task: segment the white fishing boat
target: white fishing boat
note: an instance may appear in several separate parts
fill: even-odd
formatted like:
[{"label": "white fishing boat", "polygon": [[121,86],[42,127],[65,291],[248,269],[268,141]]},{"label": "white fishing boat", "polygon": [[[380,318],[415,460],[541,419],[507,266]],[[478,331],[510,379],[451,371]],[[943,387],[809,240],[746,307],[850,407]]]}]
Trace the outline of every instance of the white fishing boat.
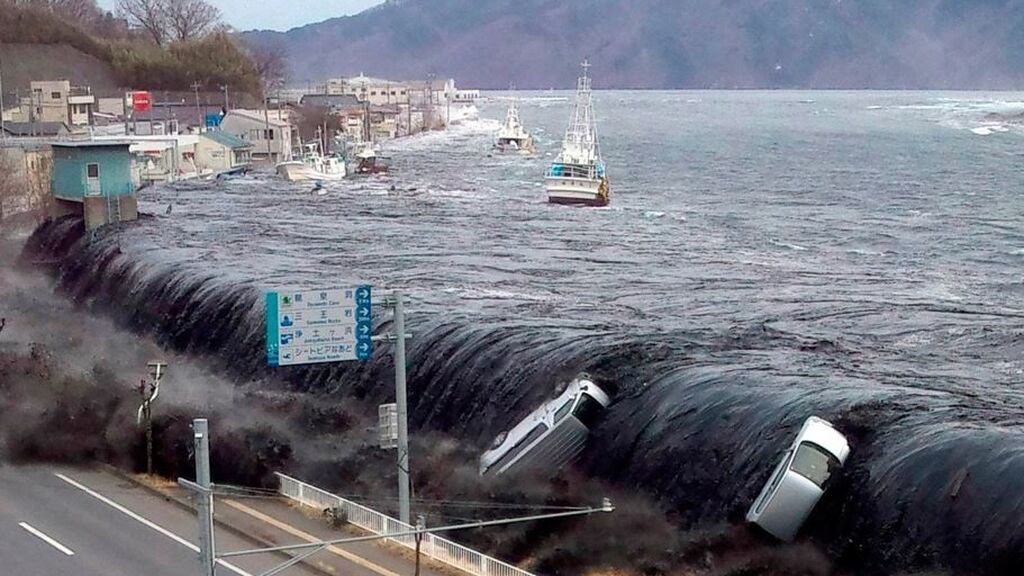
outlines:
[{"label": "white fishing boat", "polygon": [[276,167],[277,173],[289,181],[339,181],[346,177],[347,173],[346,161],[343,153],[333,152],[324,153],[324,142],[323,133],[318,130],[318,141],[304,144],[298,157],[290,161],[279,163]]},{"label": "white fishing boat", "polygon": [[505,121],[498,133],[495,148],[500,151],[515,151],[531,155],[534,151],[534,144],[532,135],[527,131],[520,120],[518,101],[514,96],[510,102]]},{"label": "white fishing boat", "polygon": [[578,80],[576,95],[569,124],[560,153],[549,169],[544,182],[550,203],[595,206],[606,206],[610,200],[610,187],[601,155],[593,110],[591,80],[588,74],[590,64],[585,60],[582,64],[582,75]]}]

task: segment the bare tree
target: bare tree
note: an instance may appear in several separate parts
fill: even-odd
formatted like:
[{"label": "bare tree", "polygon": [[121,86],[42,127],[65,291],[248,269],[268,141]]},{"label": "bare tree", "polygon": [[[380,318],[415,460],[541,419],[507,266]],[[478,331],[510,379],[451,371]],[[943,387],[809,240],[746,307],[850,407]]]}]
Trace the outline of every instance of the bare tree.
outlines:
[{"label": "bare tree", "polygon": [[283,87],[289,78],[290,74],[287,49],[283,43],[275,43],[265,44],[261,43],[250,45],[249,51],[262,80],[266,91],[270,92]]},{"label": "bare tree", "polygon": [[158,45],[162,45],[168,37],[168,30],[165,6],[165,0],[118,0],[118,12],[127,19],[130,25],[144,29]]},{"label": "bare tree", "polygon": [[179,41],[184,41],[203,36],[211,31],[220,23],[221,11],[204,0],[163,0],[164,8],[164,14],[169,34]]},{"label": "bare tree", "polygon": [[47,0],[51,10],[60,15],[70,19],[81,25],[91,26],[102,16],[102,12],[98,6],[96,0]]},{"label": "bare tree", "polygon": [[0,3],[0,6],[24,7],[48,10],[63,18],[70,20],[74,24],[90,30],[96,22],[103,17],[103,12],[99,7],[96,0],[6,0]]}]

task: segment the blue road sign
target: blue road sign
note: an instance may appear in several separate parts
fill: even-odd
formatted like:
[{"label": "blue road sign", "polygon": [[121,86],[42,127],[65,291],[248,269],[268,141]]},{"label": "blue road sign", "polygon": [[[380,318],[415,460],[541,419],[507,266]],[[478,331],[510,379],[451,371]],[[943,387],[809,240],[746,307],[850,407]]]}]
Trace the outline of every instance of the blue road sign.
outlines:
[{"label": "blue road sign", "polygon": [[372,357],[372,323],[371,286],[361,285],[352,288],[304,291],[274,291],[266,293],[267,361],[270,366],[281,366],[355,360],[366,361]]}]

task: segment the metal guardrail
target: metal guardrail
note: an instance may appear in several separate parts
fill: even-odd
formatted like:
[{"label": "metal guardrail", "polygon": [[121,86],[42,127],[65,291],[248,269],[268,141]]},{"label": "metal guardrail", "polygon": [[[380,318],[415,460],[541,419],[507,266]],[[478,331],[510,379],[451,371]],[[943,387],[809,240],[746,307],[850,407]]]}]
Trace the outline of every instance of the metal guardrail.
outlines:
[{"label": "metal guardrail", "polygon": [[[322,510],[333,508],[343,511],[348,522],[373,534],[385,534],[415,529],[414,527],[376,511],[280,473],[275,473],[280,482],[279,493],[284,496],[303,505]],[[421,543],[421,555],[476,576],[536,576],[531,573],[441,537],[426,532]],[[411,549],[415,549],[415,541],[412,535],[389,540]]]}]

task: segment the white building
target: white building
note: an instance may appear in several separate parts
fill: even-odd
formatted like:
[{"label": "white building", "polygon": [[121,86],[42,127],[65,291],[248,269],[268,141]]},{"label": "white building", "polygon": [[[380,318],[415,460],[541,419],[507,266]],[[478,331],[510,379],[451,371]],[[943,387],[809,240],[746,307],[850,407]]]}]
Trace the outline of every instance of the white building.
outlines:
[{"label": "white building", "polygon": [[201,174],[229,172],[247,166],[250,161],[250,156],[253,145],[234,135],[221,130],[210,130],[200,134],[199,142],[196,147],[195,164]]},{"label": "white building", "polygon": [[267,159],[275,163],[292,159],[292,128],[289,122],[281,119],[287,116],[271,110],[268,114],[261,110],[252,110],[234,109],[227,113],[220,123],[220,127],[223,131],[236,136],[252,145],[252,158]]},{"label": "white building", "polygon": [[368,101],[374,105],[405,104],[409,102],[409,86],[405,83],[370,77],[361,74],[356,77],[332,79],[327,81],[324,93],[332,95],[348,95],[356,97],[360,101]]},{"label": "white building", "polygon": [[68,80],[57,80],[55,81],[34,81],[30,82],[31,96],[22,100],[22,106],[28,113],[23,115],[27,116],[28,121],[43,122],[60,122],[70,126],[86,126],[90,124],[94,107],[96,103],[95,97],[88,88],[72,87]]}]

